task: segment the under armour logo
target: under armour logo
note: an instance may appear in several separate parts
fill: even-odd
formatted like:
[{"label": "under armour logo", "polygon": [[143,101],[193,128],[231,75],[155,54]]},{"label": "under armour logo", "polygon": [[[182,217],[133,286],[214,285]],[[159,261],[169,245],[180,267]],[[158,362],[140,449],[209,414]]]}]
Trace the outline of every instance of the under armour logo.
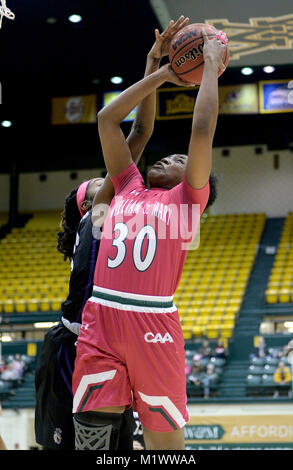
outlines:
[{"label": "under armour logo", "polygon": [[89,328],[89,324],[83,324],[82,322],[81,329],[87,330]]}]

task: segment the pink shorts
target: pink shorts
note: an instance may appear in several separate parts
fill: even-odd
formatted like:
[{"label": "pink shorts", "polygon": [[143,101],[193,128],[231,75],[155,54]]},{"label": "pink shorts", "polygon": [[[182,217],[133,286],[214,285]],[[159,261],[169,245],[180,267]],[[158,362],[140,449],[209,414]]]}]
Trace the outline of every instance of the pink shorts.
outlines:
[{"label": "pink shorts", "polygon": [[151,431],[168,432],[182,428],[188,420],[186,389],[184,340],[176,307],[155,308],[156,313],[151,312],[149,308],[122,305],[117,303],[113,304],[92,296],[87,302],[83,311],[83,322],[77,345],[77,354],[73,379],[73,390],[74,396],[73,413],[111,406],[133,406],[138,413],[142,425]]}]

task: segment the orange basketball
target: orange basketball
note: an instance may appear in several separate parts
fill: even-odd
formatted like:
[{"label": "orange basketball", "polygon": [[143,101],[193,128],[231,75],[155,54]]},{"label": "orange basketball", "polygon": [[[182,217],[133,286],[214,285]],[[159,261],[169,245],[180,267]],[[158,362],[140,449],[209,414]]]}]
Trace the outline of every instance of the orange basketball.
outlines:
[{"label": "orange basketball", "polygon": [[[204,23],[194,23],[186,26],[179,31],[177,33],[172,39],[169,50],[169,59],[173,70],[181,80],[191,83],[200,84],[202,77],[204,65],[203,51],[204,41],[201,30],[204,28],[209,39],[215,37],[221,40],[226,45],[226,51],[223,58],[223,64],[227,67],[229,60],[228,38],[224,32],[218,30],[212,26]],[[223,70],[219,70],[219,77],[223,72]]]}]

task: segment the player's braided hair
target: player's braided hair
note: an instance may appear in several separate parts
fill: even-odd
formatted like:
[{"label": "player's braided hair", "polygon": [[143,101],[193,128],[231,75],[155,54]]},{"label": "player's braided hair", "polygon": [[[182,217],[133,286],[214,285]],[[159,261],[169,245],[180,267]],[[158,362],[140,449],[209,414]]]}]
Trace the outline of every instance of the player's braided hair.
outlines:
[{"label": "player's braided hair", "polygon": [[211,172],[209,180],[210,188],[210,192],[208,202],[206,206],[205,210],[212,205],[215,201],[217,197],[217,189],[218,177],[215,173]]},{"label": "player's braided hair", "polygon": [[73,251],[78,227],[81,217],[80,213],[78,209],[76,197],[77,189],[75,189],[65,198],[65,206],[61,216],[60,228],[64,230],[58,232],[58,239],[57,250],[61,252],[64,256],[64,261],[68,258],[71,259],[73,255]]}]

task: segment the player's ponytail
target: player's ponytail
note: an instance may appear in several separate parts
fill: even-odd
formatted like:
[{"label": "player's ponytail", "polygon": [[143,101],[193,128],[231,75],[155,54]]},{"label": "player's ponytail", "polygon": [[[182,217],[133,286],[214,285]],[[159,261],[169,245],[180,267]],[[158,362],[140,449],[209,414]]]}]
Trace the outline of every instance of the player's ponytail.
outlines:
[{"label": "player's ponytail", "polygon": [[73,255],[73,251],[78,227],[81,217],[80,212],[79,212],[76,199],[77,189],[75,189],[65,198],[65,206],[63,211],[61,217],[60,227],[63,231],[58,232],[58,239],[57,250],[61,252],[64,256],[64,261],[68,258],[71,259]]}]

